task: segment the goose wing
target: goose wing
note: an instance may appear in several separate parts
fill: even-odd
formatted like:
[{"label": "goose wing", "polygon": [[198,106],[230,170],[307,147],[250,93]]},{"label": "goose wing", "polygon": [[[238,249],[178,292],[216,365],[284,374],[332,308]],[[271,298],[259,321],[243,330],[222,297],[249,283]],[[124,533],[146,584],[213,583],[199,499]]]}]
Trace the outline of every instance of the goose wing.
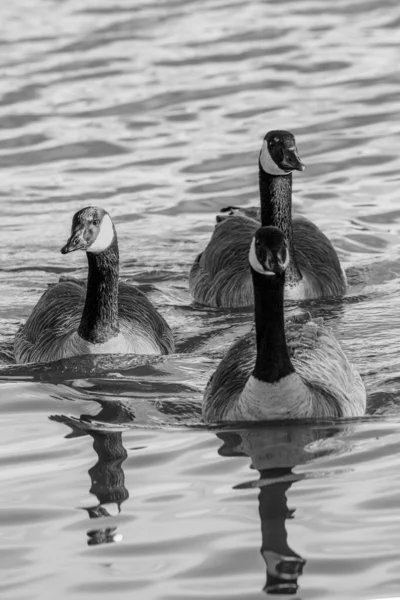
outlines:
[{"label": "goose wing", "polygon": [[309,290],[305,297],[322,297],[343,295],[346,291],[346,278],[335,249],[330,241],[320,229],[308,219],[301,217],[296,217],[293,221],[293,240],[296,256],[296,261],[303,277],[307,282],[307,286]]},{"label": "goose wing", "polygon": [[15,337],[14,348],[16,361],[20,363],[35,362],[50,360],[56,360],[63,357],[63,350],[68,338],[78,329],[84,305],[86,293],[86,287],[77,280],[62,279],[59,283],[52,285],[43,293],[26,322],[19,329]]},{"label": "goose wing", "polygon": [[[196,259],[190,271],[189,280],[190,290],[195,301],[209,306],[229,308],[249,306],[253,305],[252,283],[248,263],[248,253],[252,238],[260,223],[260,209],[256,207],[243,208],[231,206],[223,209],[216,219],[217,223],[209,243],[206,248]],[[343,295],[346,291],[346,278],[333,245],[327,237],[314,223],[302,217],[296,217],[293,221],[293,241],[296,253],[296,260],[305,283],[303,298],[310,298]]]},{"label": "goose wing", "polygon": [[330,328],[322,324],[322,319],[313,320],[309,317],[302,322],[290,321],[287,325],[286,332],[287,344],[290,349],[293,366],[311,392],[313,406],[312,413],[315,418],[359,416],[364,413],[366,402],[366,392],[361,377],[355,367],[350,363]]},{"label": "goose wing", "polygon": [[[77,279],[62,277],[59,282],[49,287],[42,295],[25,324],[21,326],[16,335],[14,345],[15,358],[18,363],[37,362],[62,359],[65,355],[69,338],[78,330],[86,297],[86,282]],[[119,315],[121,332],[136,345],[142,341],[145,348],[154,347],[155,351],[165,355],[174,351],[174,342],[172,333],[167,323],[144,294],[135,287],[126,283],[119,283]]]},{"label": "goose wing", "polygon": [[203,404],[203,417],[207,422],[218,421],[223,421],[226,413],[231,410],[237,402],[244,387],[254,368],[256,356],[256,348],[255,331],[254,327],[250,332],[239,338],[229,349],[226,353],[215,371],[209,380],[204,393]]},{"label": "goose wing", "polygon": [[[286,321],[285,328],[287,344],[294,368],[311,391],[313,418],[321,418],[357,416],[364,413],[366,400],[365,387],[358,372],[348,360],[330,329],[322,324],[321,319],[312,320],[309,315],[300,315]],[[226,413],[231,411],[239,399],[244,387],[254,368],[256,357],[255,328],[235,342],[227,352],[208,383],[204,394],[203,414],[206,421],[223,421]]]},{"label": "goose wing", "polygon": [[[297,217],[292,220],[293,230],[293,242],[296,254],[296,260],[300,271],[307,283],[306,297],[321,297],[343,295],[346,291],[347,283],[346,276],[341,266],[337,253],[328,237],[311,221],[303,217]],[[221,210],[221,215],[217,216],[218,223],[232,215],[248,217],[260,223],[260,209],[256,207],[241,208],[232,206]]]},{"label": "goose wing", "polygon": [[161,354],[168,354],[174,352],[174,341],[171,329],[165,320],[144,293],[131,284],[120,282],[119,287],[118,303],[120,326],[125,335],[135,340],[139,337],[146,341],[155,344],[159,350]]},{"label": "goose wing", "polygon": [[209,306],[225,308],[251,306],[253,302],[253,293],[250,269],[248,263],[248,253],[252,238],[259,225],[254,219],[238,215],[234,215],[226,218],[216,225],[210,241],[206,248],[196,259],[190,271],[189,280],[190,290],[195,301]]}]

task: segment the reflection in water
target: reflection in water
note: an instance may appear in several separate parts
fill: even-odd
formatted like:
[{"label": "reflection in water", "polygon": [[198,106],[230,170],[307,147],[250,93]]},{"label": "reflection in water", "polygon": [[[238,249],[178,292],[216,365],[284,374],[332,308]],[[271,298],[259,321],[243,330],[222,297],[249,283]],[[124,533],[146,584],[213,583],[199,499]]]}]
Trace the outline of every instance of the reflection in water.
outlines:
[{"label": "reflection in water", "polygon": [[[288,509],[286,494],[293,482],[277,481],[270,484],[264,480],[264,484],[261,488],[259,496],[259,511],[261,522],[262,540],[261,553],[267,567],[267,577],[265,591],[271,593],[294,593],[298,590],[297,579],[301,574],[306,561],[289,547],[287,540],[287,534],[285,525],[286,519],[293,518],[294,511]],[[260,472],[261,479],[274,478],[291,474],[290,469],[275,473],[271,471]]]},{"label": "reflection in water", "polygon": [[98,456],[98,461],[89,471],[92,484],[90,492],[98,498],[100,504],[96,507],[87,509],[90,517],[94,518],[113,514],[111,505],[115,504],[118,514],[121,509],[121,505],[129,496],[128,490],[125,487],[125,478],[122,468],[122,464],[127,457],[127,453],[122,444],[122,433],[105,433],[89,432],[94,441],[93,447]]},{"label": "reflection in water", "polygon": [[301,480],[305,476],[292,472],[295,467],[310,460],[317,455],[329,453],[331,450],[317,440],[331,436],[339,430],[331,426],[323,428],[310,425],[276,424],[233,432],[229,431],[220,432],[216,435],[224,442],[218,453],[224,456],[248,456],[251,460],[251,468],[258,469],[260,477],[257,482],[246,483],[235,486],[236,489],[259,486],[260,490],[258,498],[262,540],[261,553],[266,565],[266,583],[263,591],[272,594],[295,594],[298,589],[298,578],[302,573],[306,560],[289,546],[285,520],[294,518],[295,510],[288,509],[287,494],[294,482]]},{"label": "reflection in water", "polygon": [[[2,86],[0,101],[1,236],[0,361],[7,368],[0,378],[2,543],[0,598],[43,600],[56,581],[60,598],[150,598],[154,600],[258,600],[263,582],[254,583],[254,570],[247,569],[249,539],[256,562],[259,530],[255,495],[259,493],[264,550],[287,556],[286,544],[308,561],[299,580],[302,600],[394,597],[400,588],[398,543],[400,530],[397,490],[400,486],[400,355],[399,351],[400,219],[398,191],[400,166],[399,47],[400,2],[393,0],[306,0],[300,2],[145,0],[96,0],[57,2],[33,0],[2,3]],[[328,319],[365,379],[369,392],[369,414],[381,416],[355,425],[349,441],[360,451],[335,457],[292,470],[293,483],[282,471],[276,480],[266,476],[268,470],[303,464],[298,450],[282,464],[257,462],[255,449],[270,439],[272,460],[297,443],[279,441],[279,432],[259,428],[261,438],[243,451],[245,431],[235,436],[245,459],[216,458],[214,433],[183,429],[182,424],[199,424],[201,391],[228,347],[248,329],[253,314],[219,312],[191,306],[187,285],[188,269],[211,235],[218,209],[229,204],[252,207],[258,199],[257,158],[262,133],[275,126],[293,130],[303,149],[307,168],[293,191],[293,213],[313,220],[335,244],[350,281],[350,294],[339,306],[334,301],[303,308]],[[13,336],[49,283],[64,275],[84,278],[78,256],[67,267],[59,251],[72,212],[94,202],[111,210],[124,251],[120,269],[123,279],[143,287],[174,329],[180,354],[149,368],[104,357],[92,367],[80,359],[67,365],[13,366]],[[48,414],[68,412],[80,417],[93,398],[124,399],[134,404],[135,433],[122,432],[124,445],[137,434],[144,446],[136,460],[112,467],[122,440],[109,441],[115,449],[112,460],[102,433],[121,433],[124,429],[76,419],[77,431],[86,436],[96,430],[99,453],[88,458],[95,438],[60,443],[59,426],[47,420]],[[105,466],[91,486],[100,495],[91,504],[122,511],[118,517],[97,517],[86,528],[96,525],[95,541],[100,540],[99,525],[123,528],[126,543],[76,548],[76,534],[87,521],[87,510],[74,511],[80,493],[79,466],[83,460],[88,469],[98,462]],[[133,468],[138,501],[123,503],[123,492],[110,473],[123,468],[128,479]],[[287,511],[285,494],[290,508],[297,508],[293,520],[279,520],[280,534],[268,534],[268,514]],[[260,490],[244,493],[230,487],[251,478]],[[319,470],[319,479],[296,482],[293,473]],[[242,477],[248,455],[260,474]],[[160,407],[179,406],[180,414],[161,414]],[[235,548],[224,561],[221,548]],[[255,512],[255,532],[246,525]],[[342,472],[334,477],[325,476],[332,467]],[[102,542],[117,532],[104,530]],[[121,495],[108,495],[114,485]]]},{"label": "reflection in water", "polygon": [[[52,415],[49,419],[64,423],[72,429],[72,433],[67,437],[75,437],[87,434],[93,438],[93,447],[98,457],[96,464],[88,471],[91,481],[90,493],[96,496],[99,504],[85,509],[91,519],[116,516],[120,513],[122,503],[128,499],[129,493],[125,485],[125,477],[122,465],[127,457],[127,452],[122,443],[122,431],[116,431],[112,428],[116,426],[120,428],[125,424],[134,420],[134,416],[122,403],[96,400],[101,404],[101,411],[95,416],[82,414],[79,419],[62,415]],[[122,541],[122,535],[117,532],[117,527],[107,527],[93,529],[88,531],[88,545],[96,545],[106,543]]]}]

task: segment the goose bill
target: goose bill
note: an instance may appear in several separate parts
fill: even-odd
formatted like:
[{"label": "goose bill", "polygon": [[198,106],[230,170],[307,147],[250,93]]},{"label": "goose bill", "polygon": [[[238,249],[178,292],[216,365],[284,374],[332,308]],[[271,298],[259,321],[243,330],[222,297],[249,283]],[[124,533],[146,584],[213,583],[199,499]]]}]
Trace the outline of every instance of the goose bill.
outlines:
[{"label": "goose bill", "polygon": [[291,148],[285,148],[283,151],[283,158],[281,161],[281,166],[290,170],[297,170],[302,171],[305,169],[305,165],[301,161],[298,154],[297,148],[295,146]]},{"label": "goose bill", "polygon": [[86,249],[87,243],[83,237],[83,230],[80,230],[73,233],[65,245],[61,249],[61,253],[64,254],[78,250],[82,249]]}]

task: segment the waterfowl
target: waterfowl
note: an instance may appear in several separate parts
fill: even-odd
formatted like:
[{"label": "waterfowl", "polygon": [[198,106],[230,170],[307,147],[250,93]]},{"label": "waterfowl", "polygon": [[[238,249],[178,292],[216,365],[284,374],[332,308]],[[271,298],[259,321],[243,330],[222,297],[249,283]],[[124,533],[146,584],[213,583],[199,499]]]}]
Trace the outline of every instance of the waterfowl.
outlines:
[{"label": "waterfowl", "polygon": [[239,339],[228,351],[208,383],[204,394],[203,415],[206,422],[237,421],[253,421],[281,419],[352,417],[364,415],[366,402],[366,392],[360,375],[347,359],[331,330],[307,317],[284,322],[284,293],[286,274],[290,264],[289,245],[282,231],[274,227],[262,227],[257,230],[250,248],[249,259],[254,291],[255,319],[255,329]]},{"label": "waterfowl", "polygon": [[294,300],[317,298],[342,295],[346,290],[346,279],[335,250],[329,240],[316,225],[303,217],[292,218],[292,174],[294,170],[302,171],[305,167],[300,159],[293,134],[287,131],[276,130],[265,134],[259,158],[259,186],[261,208],[238,209],[232,206],[222,210],[224,214],[217,216],[217,223],[207,248],[195,259],[189,275],[190,291],[195,301],[203,305],[226,308],[252,306],[253,302],[252,280],[248,264],[247,257],[251,241],[260,224],[264,226],[276,226],[283,231],[288,242],[291,260],[286,275],[286,298]]},{"label": "waterfowl", "polygon": [[92,354],[167,354],[174,351],[173,336],[168,324],[144,294],[131,284],[119,282],[119,254],[116,230],[109,214],[100,207],[87,207],[77,212],[73,218],[70,238],[60,251],[63,255],[80,249],[86,251],[88,263],[88,275],[87,284],[76,279],[63,279],[44,292],[25,324],[21,326],[16,335],[14,345],[16,363],[52,361],[73,356]]}]

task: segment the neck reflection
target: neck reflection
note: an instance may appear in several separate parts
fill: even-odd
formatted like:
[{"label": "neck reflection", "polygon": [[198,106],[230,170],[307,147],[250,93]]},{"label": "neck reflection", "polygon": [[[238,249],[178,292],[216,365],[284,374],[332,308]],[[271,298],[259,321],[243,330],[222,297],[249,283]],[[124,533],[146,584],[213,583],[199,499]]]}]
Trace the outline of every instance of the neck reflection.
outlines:
[{"label": "neck reflection", "polygon": [[[292,485],[293,481],[279,481],[280,477],[293,476],[290,469],[282,469],[278,474],[274,470],[260,473],[260,480],[264,479],[264,485],[260,488],[259,501],[259,513],[261,521],[262,544],[260,551],[267,567],[266,580],[264,591],[268,593],[293,594],[298,591],[298,578],[302,573],[306,561],[289,546],[287,538],[286,520],[294,517],[295,510],[289,510],[287,503],[287,492]],[[269,478],[278,479],[272,483],[268,483]]]},{"label": "neck reflection", "polygon": [[261,524],[261,546],[260,551],[266,566],[266,581],[263,591],[268,594],[296,594],[299,588],[298,578],[302,575],[306,560],[289,545],[286,521],[294,518],[295,510],[288,507],[287,494],[294,483],[304,478],[304,475],[292,472],[294,468],[309,461],[314,457],[308,445],[321,438],[331,437],[339,430],[334,426],[330,426],[276,423],[235,431],[224,431],[216,434],[223,442],[218,454],[229,457],[248,456],[251,460],[251,467],[259,472],[258,481],[245,482],[235,486],[235,490],[257,487],[261,490],[258,495],[259,513]]},{"label": "neck reflection", "polygon": [[[82,508],[87,511],[89,519],[115,517],[120,513],[122,504],[129,498],[129,493],[125,485],[125,476],[122,466],[127,457],[127,452],[123,444],[121,426],[129,421],[134,421],[134,416],[123,405],[117,402],[98,400],[101,406],[100,412],[94,416],[82,414],[79,418],[69,417],[65,415],[55,415],[48,417],[52,420],[63,423],[70,427],[72,431],[67,437],[80,437],[88,434],[93,440],[93,448],[98,457],[97,461],[88,471],[91,480],[90,493],[96,497],[98,502],[95,506]],[[107,525],[87,530],[88,540],[88,546],[121,541],[122,536],[117,530],[116,526]]]}]

